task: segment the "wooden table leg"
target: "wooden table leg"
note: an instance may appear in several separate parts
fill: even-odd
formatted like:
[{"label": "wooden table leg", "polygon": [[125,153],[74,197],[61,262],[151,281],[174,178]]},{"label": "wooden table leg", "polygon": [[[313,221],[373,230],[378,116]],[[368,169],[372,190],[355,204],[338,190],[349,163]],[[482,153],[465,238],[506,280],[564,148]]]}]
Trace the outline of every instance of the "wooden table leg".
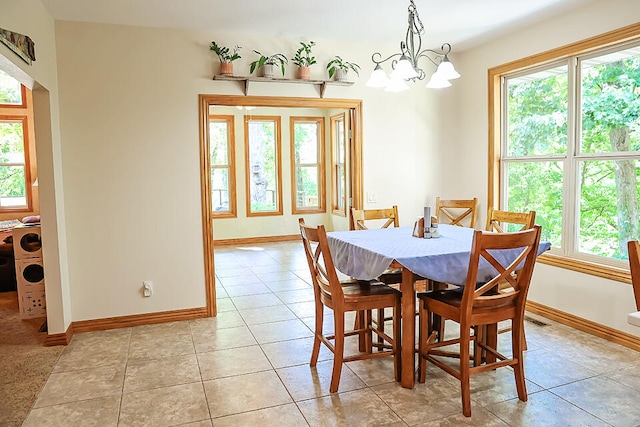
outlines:
[{"label": "wooden table leg", "polygon": [[415,293],[415,275],[409,270],[403,267],[401,289],[402,295],[401,299],[402,313],[401,374],[401,385],[406,388],[414,388],[415,358],[415,314],[416,310]]}]

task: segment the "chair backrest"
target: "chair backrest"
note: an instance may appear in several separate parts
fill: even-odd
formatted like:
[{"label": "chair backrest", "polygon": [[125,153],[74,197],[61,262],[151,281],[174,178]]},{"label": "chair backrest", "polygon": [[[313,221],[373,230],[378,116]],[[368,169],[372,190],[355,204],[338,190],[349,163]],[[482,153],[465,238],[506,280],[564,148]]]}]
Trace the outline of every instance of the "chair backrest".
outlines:
[{"label": "chair backrest", "polygon": [[[535,221],[536,211],[530,211],[527,213],[504,211],[495,209],[491,206],[488,211],[486,229],[488,231],[497,232],[501,233],[507,231],[519,231],[531,228],[535,225]],[[508,224],[514,224],[523,226],[518,230],[508,230]]]},{"label": "chair backrest", "polygon": [[[461,226],[465,226],[464,223],[468,222],[468,227],[475,228],[477,215],[478,203],[477,198],[469,200],[443,200],[438,197],[436,199],[436,216],[441,223]],[[443,222],[439,219],[445,217],[445,222]]]},{"label": "chair backrest", "polygon": [[312,279],[315,297],[320,300],[331,299],[334,305],[339,304],[344,298],[342,287],[333,263],[326,235],[324,224],[317,227],[312,227],[305,225],[304,219],[300,218],[299,223],[302,240]]},{"label": "chair backrest", "polygon": [[635,240],[628,242],[628,253],[630,268],[632,283],[636,303],[636,307],[640,312],[640,243]]},{"label": "chair backrest", "polygon": [[[470,317],[472,308],[483,308],[514,309],[519,316],[523,316],[526,299],[534,266],[537,256],[541,227],[537,225],[530,229],[512,233],[493,233],[477,230],[474,233],[468,273],[463,293],[461,310]],[[482,263],[484,272],[487,261],[495,269],[493,277],[479,277],[479,267]],[[506,290],[496,292],[497,287],[505,282],[509,285]]]},{"label": "chair backrest", "polygon": [[381,224],[380,228],[386,228],[393,224],[394,227],[399,227],[399,223],[398,210],[396,204],[392,208],[360,210],[352,208],[351,211],[351,230],[365,230],[369,228],[365,225],[365,221],[380,220],[385,220],[385,222]]}]

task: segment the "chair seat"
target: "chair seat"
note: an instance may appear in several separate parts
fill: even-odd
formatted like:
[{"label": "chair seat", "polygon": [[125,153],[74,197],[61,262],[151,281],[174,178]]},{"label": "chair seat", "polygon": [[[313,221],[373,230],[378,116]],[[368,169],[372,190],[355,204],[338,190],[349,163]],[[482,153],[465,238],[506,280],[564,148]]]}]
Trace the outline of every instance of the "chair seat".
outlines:
[{"label": "chair seat", "polygon": [[345,299],[354,298],[363,296],[365,297],[389,295],[391,294],[395,295],[400,294],[400,291],[382,283],[373,282],[373,284],[365,282],[360,282],[356,283],[348,284],[342,286]]},{"label": "chair seat", "polygon": [[[417,294],[418,299],[428,299],[442,303],[456,308],[460,308],[462,304],[462,299],[464,287],[461,287],[457,289],[437,290]],[[483,306],[473,306],[472,310],[473,316],[480,315],[485,311],[494,313],[502,307],[506,308],[511,306],[510,301],[504,301],[503,299],[499,299],[494,303],[489,305],[485,303]]]}]

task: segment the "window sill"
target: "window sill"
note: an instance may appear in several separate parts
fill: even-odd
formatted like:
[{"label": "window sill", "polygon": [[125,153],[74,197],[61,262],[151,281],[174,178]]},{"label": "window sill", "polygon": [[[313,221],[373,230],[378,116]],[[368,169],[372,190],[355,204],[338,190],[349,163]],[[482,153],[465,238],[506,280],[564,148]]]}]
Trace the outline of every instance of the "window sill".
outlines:
[{"label": "window sill", "polygon": [[577,259],[550,254],[543,254],[538,258],[538,262],[553,266],[567,269],[608,279],[631,284],[631,278],[629,270]]}]

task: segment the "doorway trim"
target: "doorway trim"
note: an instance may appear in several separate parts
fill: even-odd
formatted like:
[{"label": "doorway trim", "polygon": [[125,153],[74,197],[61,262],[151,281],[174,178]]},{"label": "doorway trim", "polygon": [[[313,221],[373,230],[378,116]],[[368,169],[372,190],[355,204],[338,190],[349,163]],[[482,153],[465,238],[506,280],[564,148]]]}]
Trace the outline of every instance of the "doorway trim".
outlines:
[{"label": "doorway trim", "polygon": [[201,190],[201,203],[203,232],[206,303],[207,317],[217,316],[214,261],[213,217],[211,207],[210,174],[210,161],[208,153],[209,127],[209,107],[213,105],[218,106],[239,106],[305,108],[349,109],[351,116],[351,127],[352,133],[349,141],[351,152],[351,184],[352,206],[357,209],[361,209],[363,205],[363,175],[362,126],[362,100],[352,99],[338,99],[287,97],[256,96],[210,95],[200,94],[199,99],[199,119]]}]

